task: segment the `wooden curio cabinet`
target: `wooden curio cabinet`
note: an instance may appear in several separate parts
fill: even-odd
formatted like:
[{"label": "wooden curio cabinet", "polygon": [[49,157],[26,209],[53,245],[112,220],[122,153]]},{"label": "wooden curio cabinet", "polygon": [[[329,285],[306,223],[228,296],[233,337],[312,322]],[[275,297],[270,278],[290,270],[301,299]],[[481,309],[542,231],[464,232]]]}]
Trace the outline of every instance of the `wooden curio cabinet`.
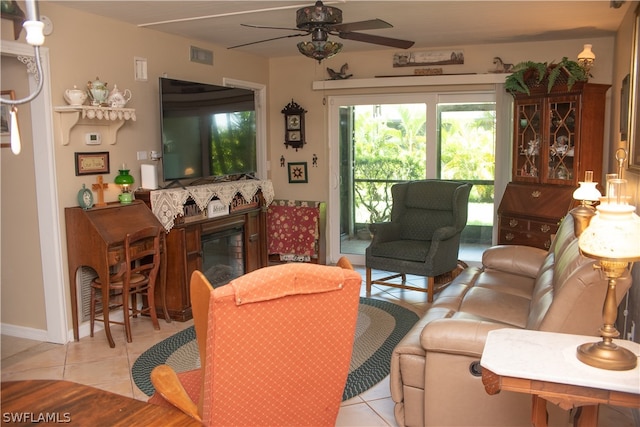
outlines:
[{"label": "wooden curio cabinet", "polygon": [[601,182],[602,176],[604,120],[606,93],[610,86],[602,84],[576,83],[569,91],[566,85],[556,87],[548,94],[545,87],[532,88],[530,95],[520,94],[514,95],[514,127],[512,183],[508,185],[498,210],[499,218],[498,244],[522,244],[547,249],[559,222],[573,205],[572,195],[579,182],[585,179],[585,171],[593,171],[594,180]]}]

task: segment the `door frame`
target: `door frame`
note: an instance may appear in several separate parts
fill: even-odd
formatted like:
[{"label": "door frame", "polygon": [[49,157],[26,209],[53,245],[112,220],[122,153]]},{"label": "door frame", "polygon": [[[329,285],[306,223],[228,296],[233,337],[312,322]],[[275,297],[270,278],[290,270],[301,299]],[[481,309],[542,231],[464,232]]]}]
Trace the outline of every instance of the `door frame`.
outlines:
[{"label": "door frame", "polygon": [[[12,325],[2,325],[5,334],[62,344],[69,341],[70,333],[68,327],[64,267],[67,261],[63,258],[60,213],[58,198],[58,187],[56,178],[55,157],[53,134],[52,101],[50,85],[50,68],[49,49],[41,46],[40,53],[42,68],[43,87],[41,92],[30,104],[32,119],[32,126],[36,188],[36,196],[40,243],[40,257],[42,268],[47,330],[43,332],[33,329]],[[33,47],[27,44],[2,40],[0,46],[1,55],[34,57]],[[28,73],[29,90],[33,91],[38,86],[33,74]]]}]

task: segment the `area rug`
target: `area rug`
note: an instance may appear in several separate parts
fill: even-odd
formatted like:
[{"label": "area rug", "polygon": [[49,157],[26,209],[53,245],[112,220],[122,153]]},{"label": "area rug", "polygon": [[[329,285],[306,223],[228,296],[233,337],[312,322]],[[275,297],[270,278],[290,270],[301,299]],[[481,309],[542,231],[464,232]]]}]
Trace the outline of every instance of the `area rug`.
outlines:
[{"label": "area rug", "polygon": [[[392,351],[398,343],[418,320],[417,314],[403,307],[389,302],[362,297],[360,301],[354,346],[349,372],[342,400],[347,400],[360,394],[379,382],[389,374]],[[194,328],[190,327],[153,346],[139,357],[132,366],[132,376],[139,389],[150,397],[155,391],[150,379],[150,372],[156,365],[167,364],[177,372],[190,370],[200,366],[198,350]]]}]

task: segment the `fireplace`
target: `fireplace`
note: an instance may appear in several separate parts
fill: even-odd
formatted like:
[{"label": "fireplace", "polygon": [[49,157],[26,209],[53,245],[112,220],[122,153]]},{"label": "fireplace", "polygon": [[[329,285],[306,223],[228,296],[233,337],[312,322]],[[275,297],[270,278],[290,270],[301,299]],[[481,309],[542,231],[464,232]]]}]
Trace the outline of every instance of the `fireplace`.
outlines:
[{"label": "fireplace", "polygon": [[201,239],[202,257],[202,271],[214,288],[226,284],[230,281],[244,274],[243,226],[240,226],[208,234],[204,234]]}]

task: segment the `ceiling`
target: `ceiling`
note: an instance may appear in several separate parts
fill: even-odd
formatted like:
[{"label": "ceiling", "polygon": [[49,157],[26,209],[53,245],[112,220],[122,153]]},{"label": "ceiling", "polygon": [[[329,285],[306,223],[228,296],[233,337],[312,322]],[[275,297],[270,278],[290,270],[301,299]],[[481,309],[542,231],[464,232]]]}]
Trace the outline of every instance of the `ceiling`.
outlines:
[{"label": "ceiling", "polygon": [[[602,1],[405,1],[327,0],[324,4],[342,9],[344,23],[380,18],[392,24],[393,28],[361,32],[382,36],[416,41],[411,50],[486,44],[603,37],[615,34],[628,9],[635,2]],[[54,3],[151,29],[228,47],[296,33],[292,31],[243,27],[241,24],[295,28],[295,13],[298,8],[314,4],[314,0],[266,1],[102,1],[79,1],[49,0]],[[235,49],[267,57],[279,57],[297,55],[297,42],[311,40],[310,36],[274,40]],[[344,45],[343,52],[367,51],[385,49],[395,51],[399,49],[348,40],[340,40]],[[623,3],[619,8],[611,7],[615,3]],[[335,35],[328,40],[339,40]]]}]

